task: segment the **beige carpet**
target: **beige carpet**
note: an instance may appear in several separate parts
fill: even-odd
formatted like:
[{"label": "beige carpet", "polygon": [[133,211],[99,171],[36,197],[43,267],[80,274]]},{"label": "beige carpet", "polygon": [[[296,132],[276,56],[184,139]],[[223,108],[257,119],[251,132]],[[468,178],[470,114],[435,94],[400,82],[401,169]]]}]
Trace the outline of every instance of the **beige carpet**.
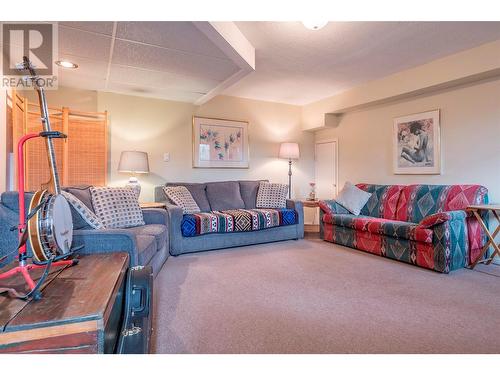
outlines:
[{"label": "beige carpet", "polygon": [[317,240],[300,240],[215,251],[169,258],[155,281],[155,332],[153,346],[156,353],[500,353],[500,267],[493,265],[472,271],[465,269],[445,275]]}]

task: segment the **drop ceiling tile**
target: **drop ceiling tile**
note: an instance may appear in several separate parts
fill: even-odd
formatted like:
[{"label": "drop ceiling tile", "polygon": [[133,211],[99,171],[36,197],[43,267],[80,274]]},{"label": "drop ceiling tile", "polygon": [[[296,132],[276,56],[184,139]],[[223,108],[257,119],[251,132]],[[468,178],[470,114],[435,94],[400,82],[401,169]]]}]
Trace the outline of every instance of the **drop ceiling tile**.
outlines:
[{"label": "drop ceiling tile", "polygon": [[111,43],[111,37],[83,31],[69,28],[63,26],[59,26],[59,54],[63,54],[87,58],[108,63]]},{"label": "drop ceiling tile", "polygon": [[58,22],[59,26],[64,26],[90,32],[98,33],[107,35],[111,36],[113,29],[113,22]]},{"label": "drop ceiling tile", "polygon": [[180,75],[200,77],[216,80],[224,80],[239,70],[233,62],[212,57],[198,56],[182,53],[167,49],[153,47],[141,44],[119,40],[116,40],[113,54],[112,63],[117,64],[165,72]]},{"label": "drop ceiling tile", "polygon": [[130,95],[139,96],[158,98],[168,100],[185,102],[189,102],[191,103],[202,97],[202,94],[193,93],[189,92],[185,92],[177,90],[173,90],[150,88],[145,89],[139,86],[129,85],[119,83],[109,82],[108,87],[106,91]]},{"label": "drop ceiling tile", "polygon": [[91,79],[82,75],[74,75],[69,72],[60,72],[58,76],[59,81],[57,86],[69,87],[89,90],[100,91],[105,90],[106,86],[105,84],[105,80],[100,78],[95,77]]},{"label": "drop ceiling tile", "polygon": [[167,73],[122,66],[112,64],[111,67],[109,80],[118,83],[124,83],[141,87],[152,87],[160,89],[176,89],[181,91],[185,91],[201,93],[206,93],[221,83],[220,81],[188,76],[184,76]]},{"label": "drop ceiling tile", "polygon": [[226,55],[190,22],[118,22],[117,28],[116,37],[128,40],[151,44],[167,48],[176,49],[202,55],[214,57],[226,60],[229,60]]}]

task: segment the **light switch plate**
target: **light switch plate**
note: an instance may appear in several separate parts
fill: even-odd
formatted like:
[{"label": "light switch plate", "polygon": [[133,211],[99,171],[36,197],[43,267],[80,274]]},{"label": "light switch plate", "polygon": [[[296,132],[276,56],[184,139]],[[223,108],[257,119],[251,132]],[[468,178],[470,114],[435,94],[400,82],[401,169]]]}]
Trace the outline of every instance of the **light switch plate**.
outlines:
[{"label": "light switch plate", "polygon": [[169,162],[170,160],[170,154],[168,153],[164,153],[163,156],[163,161],[165,162]]}]

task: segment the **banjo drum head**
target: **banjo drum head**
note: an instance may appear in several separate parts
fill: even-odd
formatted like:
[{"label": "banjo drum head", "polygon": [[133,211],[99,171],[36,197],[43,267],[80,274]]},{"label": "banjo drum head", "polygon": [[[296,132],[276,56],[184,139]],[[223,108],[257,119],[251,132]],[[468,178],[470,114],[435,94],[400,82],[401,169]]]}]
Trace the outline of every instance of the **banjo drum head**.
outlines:
[{"label": "banjo drum head", "polygon": [[54,200],[53,205],[53,221],[54,237],[59,250],[63,255],[69,252],[71,248],[73,236],[73,224],[70,206],[65,198],[61,194],[53,197]]}]

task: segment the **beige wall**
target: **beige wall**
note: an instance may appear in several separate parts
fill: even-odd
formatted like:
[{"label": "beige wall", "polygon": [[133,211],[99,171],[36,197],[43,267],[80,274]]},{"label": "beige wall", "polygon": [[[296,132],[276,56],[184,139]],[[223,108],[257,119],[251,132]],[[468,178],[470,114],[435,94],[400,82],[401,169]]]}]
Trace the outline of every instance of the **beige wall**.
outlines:
[{"label": "beige wall", "polygon": [[[295,106],[223,96],[219,96],[199,107],[185,103],[99,92],[97,102],[99,111],[108,110],[110,117],[110,185],[123,185],[129,176],[116,171],[121,151],[126,150],[137,150],[149,152],[151,174],[139,176],[143,189],[141,200],[147,201],[153,199],[153,187],[166,181],[211,181],[237,179],[257,179],[266,178],[276,182],[287,182],[287,161],[277,159],[279,143],[285,141],[295,141],[300,143],[302,155],[301,159],[294,164],[294,181],[293,196],[304,197],[308,192],[308,182],[313,179],[314,169],[313,151],[314,135],[301,131],[300,122],[301,108]],[[250,169],[192,169],[192,115],[249,121],[250,155]],[[164,162],[162,156],[166,152],[170,153],[170,162]]]},{"label": "beige wall", "polygon": [[[71,109],[83,111],[97,111],[97,91],[86,90],[64,87],[60,87],[56,90],[50,90],[46,91],[46,96],[47,102],[50,107],[70,107]],[[20,92],[21,96],[27,97],[30,102],[38,103],[38,96],[34,90],[25,90]]]},{"label": "beige wall", "polygon": [[[490,190],[490,201],[500,202],[500,80],[495,80],[419,97],[355,112],[349,112],[343,115],[337,128],[322,130],[316,133],[316,140],[335,137],[339,140],[339,183],[341,187],[345,181],[390,184],[428,183],[435,184],[477,183],[485,185]],[[441,109],[441,132],[443,172],[441,175],[394,175],[392,171],[392,129],[394,117],[431,110]]]}]

